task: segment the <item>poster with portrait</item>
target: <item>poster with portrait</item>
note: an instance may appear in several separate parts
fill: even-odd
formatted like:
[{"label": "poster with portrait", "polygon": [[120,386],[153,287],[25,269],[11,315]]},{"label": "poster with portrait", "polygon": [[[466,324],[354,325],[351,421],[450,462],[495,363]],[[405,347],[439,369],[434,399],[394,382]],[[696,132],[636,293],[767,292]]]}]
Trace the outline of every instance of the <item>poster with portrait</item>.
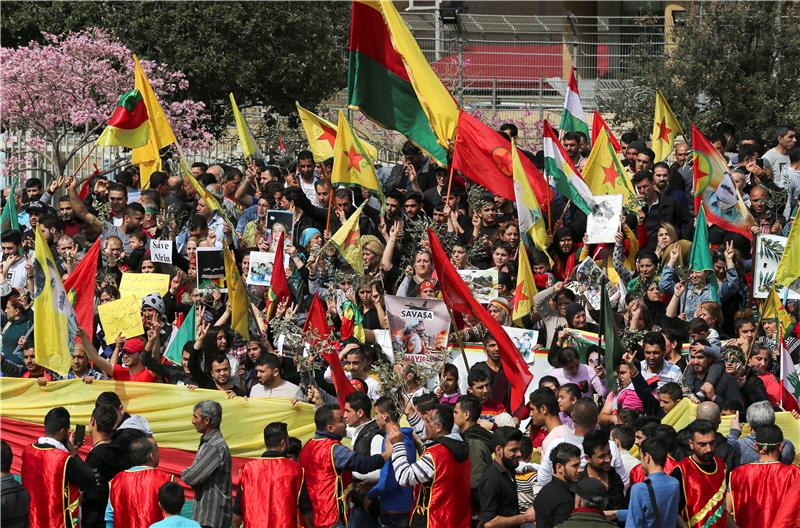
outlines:
[{"label": "poster with portrait", "polygon": [[595,195],[594,197],[597,207],[588,215],[586,232],[587,232],[589,244],[608,243],[614,243],[616,235],[620,228],[620,216],[622,212],[623,202],[623,197],[620,193],[613,195]]},{"label": "poster with portrait", "polygon": [[197,289],[205,292],[217,289],[227,294],[227,286],[225,280],[225,271],[223,249],[219,248],[203,247],[198,247],[196,252],[197,268]]},{"label": "poster with portrait", "polygon": [[268,210],[266,218],[266,230],[267,242],[269,245],[269,252],[274,253],[277,249],[277,245],[281,234],[284,233],[284,245],[293,243],[292,238],[293,214],[291,211],[276,210]]},{"label": "poster with portrait", "polygon": [[526,363],[530,365],[534,364],[534,353],[538,343],[538,331],[522,328],[507,326],[502,326],[506,332],[514,345],[519,351]]},{"label": "poster with portrait", "polygon": [[[770,289],[774,283],[777,268],[787,243],[787,237],[765,234],[757,235],[755,260],[753,271],[753,297],[763,299],[768,296]],[[800,277],[788,288],[788,299],[800,300]],[[776,289],[779,298],[783,300],[787,288]]]},{"label": "poster with portrait", "polygon": [[485,270],[457,270],[459,274],[469,288],[476,300],[482,304],[488,304],[493,299],[498,297],[499,285],[499,273],[497,269],[489,269]]},{"label": "poster with portrait", "polygon": [[392,346],[396,357],[401,357],[420,363],[428,362],[430,353],[444,353],[447,347],[450,324],[451,320],[446,306],[443,301],[433,299],[411,298],[386,295],[385,299],[386,311],[388,316]]}]

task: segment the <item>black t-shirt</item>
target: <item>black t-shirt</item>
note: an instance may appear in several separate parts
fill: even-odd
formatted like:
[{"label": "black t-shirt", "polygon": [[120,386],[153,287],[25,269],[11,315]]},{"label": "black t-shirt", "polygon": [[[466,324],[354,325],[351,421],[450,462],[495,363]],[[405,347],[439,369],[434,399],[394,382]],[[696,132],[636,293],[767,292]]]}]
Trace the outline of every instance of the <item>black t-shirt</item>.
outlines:
[{"label": "black t-shirt", "polygon": [[567,520],[574,508],[574,493],[567,483],[557,478],[553,478],[548,484],[546,484],[536,496],[534,503],[534,508],[536,515],[536,524],[537,528],[552,528]]},{"label": "black t-shirt", "polygon": [[488,522],[498,516],[508,517],[520,514],[515,478],[509,474],[506,469],[496,462],[492,462],[482,476],[478,484],[480,507],[480,516],[482,520]]},{"label": "black t-shirt", "polygon": [[104,516],[109,496],[109,482],[118,473],[125,469],[124,454],[114,443],[95,445],[86,457],[86,464],[94,470],[98,477],[99,486],[84,493],[82,505],[82,525],[86,528],[105,528]]},{"label": "black t-shirt", "polygon": [[[621,478],[613,468],[608,473],[609,484],[608,482],[607,499],[607,505],[606,509],[611,510],[626,509],[628,505],[625,495],[625,491],[624,484]],[[579,479],[590,478],[587,465],[579,474]]]}]

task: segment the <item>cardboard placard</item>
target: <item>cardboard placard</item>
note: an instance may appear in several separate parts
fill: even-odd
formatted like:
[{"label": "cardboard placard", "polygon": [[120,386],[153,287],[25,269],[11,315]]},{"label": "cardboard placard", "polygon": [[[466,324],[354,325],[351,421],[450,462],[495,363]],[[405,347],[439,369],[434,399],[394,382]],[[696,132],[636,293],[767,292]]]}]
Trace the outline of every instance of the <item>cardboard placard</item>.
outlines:
[{"label": "cardboard placard", "polygon": [[492,300],[498,296],[499,284],[499,271],[496,269],[488,269],[484,270],[457,270],[459,274],[471,291],[475,299],[482,304],[488,304]]},{"label": "cardboard placard", "polygon": [[[252,285],[269,286],[271,281],[273,267],[276,254],[267,252],[251,251],[249,255],[250,259],[249,267],[245,282]],[[284,253],[284,269],[288,269],[289,263],[289,256]]]},{"label": "cardboard placard", "polygon": [[145,334],[141,319],[140,308],[140,302],[134,295],[128,295],[113,301],[102,304],[97,307],[98,314],[106,336],[107,341],[113,343],[115,339],[120,332],[127,339]]},{"label": "cardboard placard", "polygon": [[163,297],[167,292],[169,288],[170,276],[167,274],[126,272],[122,274],[122,278],[119,290],[121,297],[134,296],[139,303],[143,297],[152,293],[158,293]]},{"label": "cardboard placard", "polygon": [[[753,297],[763,299],[767,297],[770,289],[775,282],[775,274],[787,242],[788,238],[782,236],[767,234],[758,234],[756,242],[755,260],[753,268]],[[800,299],[800,293],[789,288],[787,298],[795,300]],[[787,288],[776,289],[779,298],[783,301]],[[799,284],[796,280],[795,284]]]},{"label": "cardboard placard", "polygon": [[424,362],[427,358],[426,354],[430,351],[443,352],[447,347],[448,335],[451,319],[444,301],[432,299],[412,298],[386,295],[385,300],[393,347],[397,355],[403,356],[416,362]]},{"label": "cardboard placard", "polygon": [[218,289],[223,292],[227,292],[227,287],[225,279],[225,270],[223,249],[219,248],[198,247],[196,252],[197,268],[197,286],[200,291],[208,291]]},{"label": "cardboard placard", "polygon": [[173,240],[161,240],[151,239],[150,244],[151,261],[166,264],[172,264],[173,244]]},{"label": "cardboard placard", "polygon": [[606,243],[614,243],[616,235],[620,228],[620,216],[622,212],[623,202],[623,197],[620,193],[615,195],[596,195],[594,198],[597,206],[593,212],[588,215],[586,232],[588,236],[587,243],[591,244]]}]

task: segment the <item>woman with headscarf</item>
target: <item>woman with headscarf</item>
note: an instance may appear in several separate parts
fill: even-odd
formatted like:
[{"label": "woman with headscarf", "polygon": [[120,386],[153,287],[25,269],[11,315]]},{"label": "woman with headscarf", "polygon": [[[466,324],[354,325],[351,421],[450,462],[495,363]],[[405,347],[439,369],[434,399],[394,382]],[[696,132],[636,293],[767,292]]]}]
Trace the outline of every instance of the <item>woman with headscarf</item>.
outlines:
[{"label": "woman with headscarf", "polygon": [[[555,367],[556,357],[558,353],[563,347],[570,346],[570,338],[568,329],[575,329],[595,333],[599,333],[599,329],[597,325],[588,321],[586,310],[584,306],[576,302],[572,302],[566,306],[565,313],[566,327],[557,332],[548,353],[548,361]],[[593,345],[587,349],[580,351],[581,363],[586,363],[588,355],[593,351],[597,350],[597,346]]]},{"label": "woman with headscarf", "polygon": [[568,227],[561,227],[555,232],[552,243],[549,250],[549,254],[553,261],[553,271],[560,280],[568,280],[571,276],[577,263],[577,255],[582,244],[576,244],[574,232]]},{"label": "woman with headscarf", "polygon": [[381,271],[381,263],[385,248],[384,244],[374,235],[365,235],[361,237],[362,249],[362,255],[364,266],[364,275],[369,280],[379,279]]},{"label": "woman with headscarf", "polygon": [[509,302],[505,299],[501,297],[491,300],[487,307],[487,310],[492,317],[501,325],[509,325],[511,321],[511,316],[512,308]]}]

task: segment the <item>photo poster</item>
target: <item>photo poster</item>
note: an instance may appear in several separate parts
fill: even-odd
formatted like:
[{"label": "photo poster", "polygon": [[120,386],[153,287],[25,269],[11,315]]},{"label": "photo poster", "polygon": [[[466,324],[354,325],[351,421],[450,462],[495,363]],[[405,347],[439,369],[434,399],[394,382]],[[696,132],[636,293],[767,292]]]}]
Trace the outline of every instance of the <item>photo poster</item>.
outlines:
[{"label": "photo poster", "polygon": [[529,329],[507,326],[502,326],[506,332],[514,345],[518,350],[525,361],[529,366],[534,364],[535,358],[535,353],[538,343],[538,331]]},{"label": "photo poster", "polygon": [[614,243],[616,234],[620,228],[620,215],[622,214],[623,198],[622,194],[616,194],[612,195],[595,195],[594,197],[597,207],[588,215],[587,224],[588,244],[608,243]]},{"label": "photo poster", "polygon": [[196,252],[197,270],[197,289],[203,291],[211,291],[217,289],[227,294],[227,286],[225,280],[225,271],[223,249],[219,248],[198,247]]},{"label": "photo poster", "polygon": [[389,323],[392,346],[396,357],[402,357],[418,363],[427,363],[431,353],[442,354],[447,350],[448,337],[451,320],[446,304],[442,301],[433,299],[411,298],[386,295],[385,300]]},{"label": "photo poster", "polygon": [[[250,263],[248,273],[246,279],[246,284],[265,286],[269,286],[271,282],[272,272],[276,253],[252,251],[250,254]],[[289,256],[284,253],[284,268],[288,270],[289,260]]]},{"label": "photo poster", "polygon": [[[753,271],[753,297],[763,299],[767,297],[774,282],[777,268],[787,243],[787,237],[765,234],[757,235],[755,261]],[[790,286],[788,290],[788,299],[800,300],[800,276]],[[779,298],[783,301],[787,288],[776,289]]]},{"label": "photo poster", "polygon": [[481,304],[487,304],[498,296],[499,286],[499,272],[496,268],[486,270],[457,270],[462,279],[467,285],[472,293],[474,298]]},{"label": "photo poster", "polygon": [[164,240],[150,239],[150,253],[152,261],[165,264],[172,264],[173,244],[173,240]]},{"label": "photo poster", "polygon": [[281,233],[284,233],[284,246],[288,243],[293,244],[292,238],[293,212],[280,210],[268,210],[266,220],[266,230],[267,242],[269,245],[269,252],[273,253],[277,250],[277,246]]}]

